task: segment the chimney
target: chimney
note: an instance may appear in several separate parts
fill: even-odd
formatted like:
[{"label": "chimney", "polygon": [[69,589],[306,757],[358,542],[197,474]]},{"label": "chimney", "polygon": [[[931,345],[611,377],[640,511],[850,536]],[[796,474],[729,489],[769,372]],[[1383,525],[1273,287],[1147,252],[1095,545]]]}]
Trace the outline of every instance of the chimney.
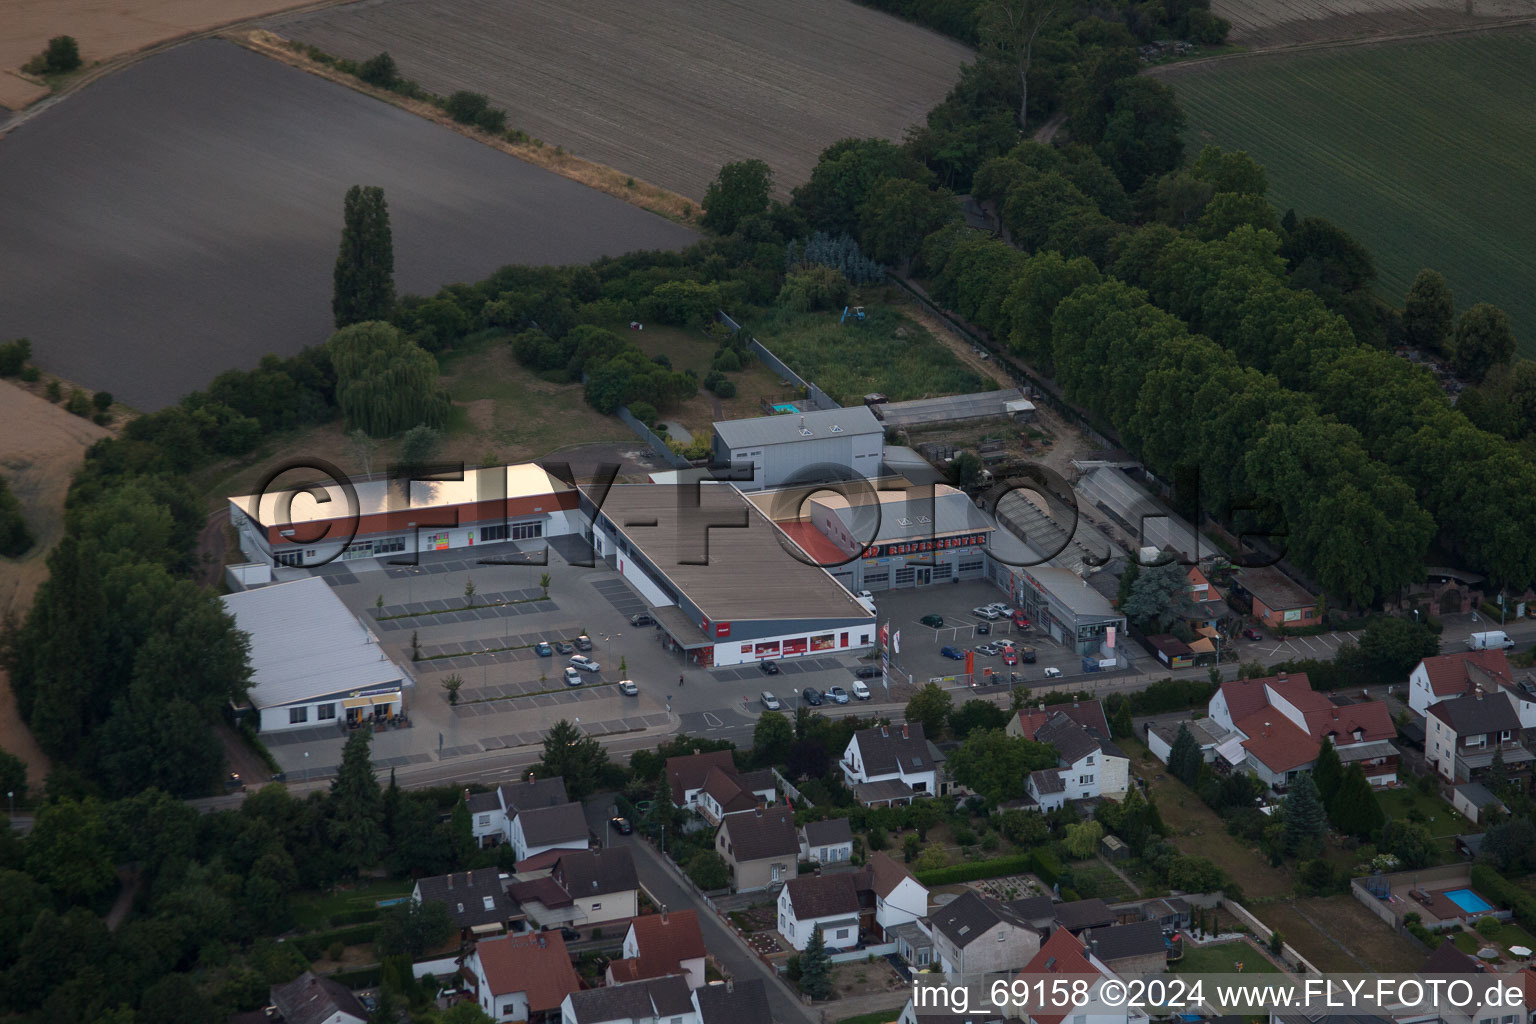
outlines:
[{"label": "chimney", "polygon": [[763,815],[763,807],[760,805],[755,808],[755,816],[760,819]]},{"label": "chimney", "polygon": [[1333,720],[1337,721],[1339,717],[1338,709],[1335,705],[1332,710],[1332,716]]},{"label": "chimney", "polygon": [[451,891],[454,887],[454,874],[450,871],[447,875],[447,888]]},{"label": "chimney", "polygon": [[1099,943],[1097,939],[1091,941],[1091,950],[1093,956],[1097,957],[1099,952]]},{"label": "chimney", "polygon": [[903,722],[902,729],[902,739],[909,739],[909,732],[907,724]]},{"label": "chimney", "polygon": [[1277,672],[1276,678],[1277,682],[1286,682],[1288,678],[1287,672],[1282,670],[1282,671]]},{"label": "chimney", "polygon": [[661,921],[664,926],[668,923],[668,912],[666,907],[664,904],[661,909]]},{"label": "chimney", "polygon": [[1267,721],[1264,724],[1265,733],[1264,731],[1264,736],[1269,736],[1271,733],[1271,723]]}]

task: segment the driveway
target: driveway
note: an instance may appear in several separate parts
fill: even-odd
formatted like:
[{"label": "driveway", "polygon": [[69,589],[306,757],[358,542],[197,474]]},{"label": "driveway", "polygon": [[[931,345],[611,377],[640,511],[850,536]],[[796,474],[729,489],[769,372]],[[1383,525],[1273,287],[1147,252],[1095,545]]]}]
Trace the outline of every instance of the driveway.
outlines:
[{"label": "driveway", "polygon": [[727,928],[707,905],[679,879],[675,869],[650,845],[634,834],[626,836],[611,833],[606,828],[613,797],[599,795],[588,800],[585,808],[590,827],[614,846],[622,845],[630,849],[641,885],[653,900],[671,909],[692,909],[697,912],[706,947],[715,958],[735,979],[764,978],[774,1020],[780,1024],[820,1024],[819,1017],[797,1001],[775,975],[742,941],[733,930]]}]

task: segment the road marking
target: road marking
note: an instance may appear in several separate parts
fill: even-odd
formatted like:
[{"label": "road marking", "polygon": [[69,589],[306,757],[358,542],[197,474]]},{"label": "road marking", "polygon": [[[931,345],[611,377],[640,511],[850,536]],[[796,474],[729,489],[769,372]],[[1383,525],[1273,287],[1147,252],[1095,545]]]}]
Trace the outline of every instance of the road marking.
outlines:
[{"label": "road marking", "polygon": [[721,728],[724,724],[722,719],[710,712],[702,712],[703,718],[710,728]]}]

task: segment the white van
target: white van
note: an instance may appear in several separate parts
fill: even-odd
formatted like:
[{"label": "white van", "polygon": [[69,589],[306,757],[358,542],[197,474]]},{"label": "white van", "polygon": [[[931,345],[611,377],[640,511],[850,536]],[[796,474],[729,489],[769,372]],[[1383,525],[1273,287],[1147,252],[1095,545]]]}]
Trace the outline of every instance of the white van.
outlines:
[{"label": "white van", "polygon": [[1467,642],[1470,650],[1477,650],[1508,649],[1513,647],[1514,643],[1504,630],[1473,633],[1470,635]]}]

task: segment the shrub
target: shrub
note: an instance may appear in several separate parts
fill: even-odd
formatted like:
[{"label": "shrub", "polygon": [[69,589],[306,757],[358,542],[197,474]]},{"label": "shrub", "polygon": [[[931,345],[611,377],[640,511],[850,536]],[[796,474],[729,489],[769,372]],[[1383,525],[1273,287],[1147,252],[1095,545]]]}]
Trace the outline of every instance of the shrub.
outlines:
[{"label": "shrub", "polygon": [[51,379],[46,386],[45,390],[45,394],[48,400],[55,403],[61,401],[63,397],[62,386],[59,380],[55,379]]},{"label": "shrub", "polygon": [[67,73],[80,67],[82,62],[79,53],[77,41],[71,36],[63,35],[50,39],[46,50],[28,61],[22,70],[35,75]]},{"label": "shrub", "polygon": [[27,365],[20,371],[20,379],[28,383],[34,383],[38,381],[42,375],[39,367],[31,365]]},{"label": "shrub", "polygon": [[869,829],[867,836],[869,849],[873,851],[880,851],[886,849],[888,844],[888,837],[886,831],[882,828],[874,827]]},{"label": "shrub", "polygon": [[741,357],[735,350],[726,348],[719,351],[713,361],[714,368],[723,373],[740,371],[742,367]]},{"label": "shrub", "polygon": [[393,88],[399,80],[398,69],[391,55],[387,52],[382,52],[366,61],[359,68],[357,77],[370,84],[386,89]]},{"label": "shrub", "polygon": [[479,113],[474,120],[475,127],[489,134],[497,134],[505,131],[506,121],[506,112],[498,108],[487,108]]},{"label": "shrub", "polygon": [[114,399],[111,393],[106,391],[99,391],[93,394],[91,401],[96,410],[103,412],[107,411],[113,403]]},{"label": "shrub", "polygon": [[[919,882],[930,888],[941,885],[946,885],[1023,873],[1035,869],[1039,873],[1033,856],[1044,851],[1037,850],[1033,853],[973,862],[919,871],[916,875]],[[907,844],[916,846],[917,836],[907,836]],[[1046,879],[1047,884],[1054,884],[1056,876]]]},{"label": "shrub", "polygon": [[953,831],[953,835],[956,843],[962,846],[970,846],[976,843],[976,834],[967,826],[957,826]]},{"label": "shrub", "polygon": [[1502,926],[1496,917],[1490,915],[1479,918],[1474,924],[1474,928],[1480,935],[1489,936],[1496,934]]},{"label": "shrub", "polygon": [[71,391],[65,407],[70,413],[83,417],[88,417],[92,410],[91,402],[83,390],[76,388]]},{"label": "shrub", "polygon": [[659,414],[655,407],[650,403],[642,401],[636,401],[629,406],[630,413],[639,421],[649,426],[655,423]]},{"label": "shrub", "polygon": [[468,125],[476,124],[481,115],[489,109],[489,101],[485,95],[465,90],[459,90],[450,95],[444,105],[444,111],[457,122]]},{"label": "shrub", "polygon": [[329,946],[327,950],[327,958],[338,963],[344,954],[344,945],[339,941],[333,941]]},{"label": "shrub", "polygon": [[26,369],[26,365],[31,356],[31,344],[28,338],[20,338],[0,346],[0,377],[18,376]]},{"label": "shrub", "polygon": [[717,383],[713,390],[716,395],[721,398],[732,398],[736,396],[737,392],[737,387],[736,383],[728,379],[724,379]]}]

